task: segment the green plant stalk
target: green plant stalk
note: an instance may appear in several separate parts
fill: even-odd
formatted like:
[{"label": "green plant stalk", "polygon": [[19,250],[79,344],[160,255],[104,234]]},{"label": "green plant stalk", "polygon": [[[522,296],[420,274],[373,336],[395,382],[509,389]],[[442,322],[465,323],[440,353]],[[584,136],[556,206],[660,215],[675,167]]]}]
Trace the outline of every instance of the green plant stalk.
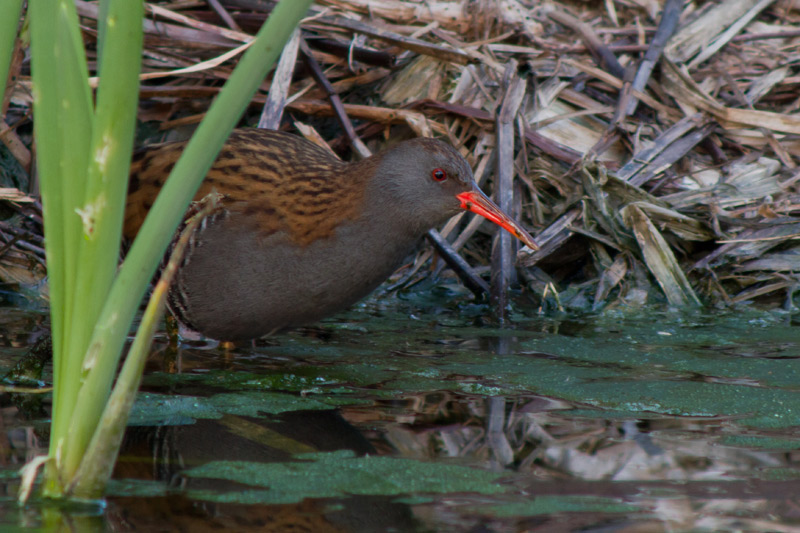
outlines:
[{"label": "green plant stalk", "polygon": [[60,466],[62,479],[72,479],[88,440],[95,430],[109,392],[108,384],[113,378],[126,337],[139,303],[153,274],[194,194],[227,137],[265,76],[280,53],[283,45],[310,5],[312,0],[283,0],[278,4],[211,107],[204,120],[188,144],[148,215],[112,286],[89,345],[87,359],[93,363],[77,399],[64,448],[70,459],[64,458]]},{"label": "green plant stalk", "polygon": [[[69,424],[84,375],[84,357],[95,319],[105,300],[116,269],[138,93],[138,68],[141,52],[141,23],[143,8],[141,2],[119,2],[114,27],[117,32],[126,25],[133,29],[116,41],[121,52],[116,53],[112,79],[105,81],[98,93],[97,115],[93,114],[85,56],[74,5],[71,1],[44,1],[31,4],[32,57],[35,89],[36,133],[45,218],[54,348],[54,403],[50,454],[56,460],[48,463],[44,492],[51,496],[60,496],[67,481],[60,469],[65,455],[63,444],[72,428]],[[88,204],[84,197],[88,192],[91,196]],[[121,104],[127,98],[128,106]]]},{"label": "green plant stalk", "polygon": [[102,75],[102,55],[105,48],[107,29],[108,16],[110,8],[110,0],[100,0],[98,7],[97,20],[97,66],[96,75],[100,78]]},{"label": "green plant stalk", "polygon": [[[37,162],[43,198],[45,233],[47,240],[47,253],[54,352],[54,384],[53,431],[51,435],[51,454],[56,458],[55,465],[60,461],[60,446],[68,427],[80,386],[77,373],[69,380],[70,370],[80,364],[83,355],[64,353],[71,331],[71,317],[75,293],[71,282],[77,272],[80,231],[80,219],[75,211],[84,195],[92,112],[91,94],[87,83],[88,73],[74,3],[68,0],[39,0],[29,3],[34,103],[37,126],[34,132],[38,150]],[[56,476],[49,476],[48,489],[57,486]]]},{"label": "green plant stalk", "polygon": [[22,6],[22,0],[3,0],[0,4],[0,102],[3,101],[9,70],[11,64],[14,47]]},{"label": "green plant stalk", "polygon": [[[133,147],[138,99],[138,75],[141,67],[143,2],[139,1],[111,2],[107,10],[105,38],[99,66],[104,75],[99,78],[86,183],[86,194],[79,211],[82,223],[79,259],[85,270],[78,272],[73,284],[75,293],[73,317],[80,317],[80,324],[70,324],[72,333],[66,348],[71,355],[80,356],[80,366],[73,369],[83,382],[82,391],[95,363],[93,359],[85,357],[94,326],[102,309],[117,271],[131,156]],[[67,448],[64,452],[65,469],[78,464],[85,450],[77,448]],[[106,376],[106,383],[99,385],[109,392],[111,388],[113,376]],[[88,442],[91,437],[90,432],[80,440]],[[70,423],[70,431],[76,431],[75,427]],[[83,417],[83,413],[77,412],[74,416]]]},{"label": "green plant stalk", "polygon": [[139,387],[153,337],[157,326],[163,315],[167,295],[172,281],[182,260],[187,246],[193,233],[205,217],[212,213],[219,205],[216,197],[204,199],[205,205],[184,227],[159,280],[156,284],[143,315],[133,343],[130,348],[117,381],[106,405],[101,419],[75,476],[75,485],[68,491],[73,497],[81,499],[97,499],[102,497],[107,483],[111,476],[134,401]]},{"label": "green plant stalk", "polygon": [[[116,272],[126,197],[129,168],[135,130],[142,42],[143,3],[139,1],[113,3],[101,11],[106,13],[104,46],[102,51],[100,68],[105,74],[99,81],[86,188],[86,197],[80,210],[83,232],[79,257],[82,265],[91,265],[91,269],[80,273],[74,283],[74,291],[82,297],[75,299],[73,316],[82,318],[82,325],[74,324],[67,349],[70,354],[86,354],[93,327],[104,303]],[[64,463],[68,467],[83,457],[84,450],[68,447],[64,452]],[[93,365],[91,359],[82,359],[80,367],[74,369],[83,381],[87,379]],[[110,380],[104,385],[110,391]]]},{"label": "green plant stalk", "polygon": [[[33,86],[33,104],[36,116],[50,117],[50,127],[35,127],[34,133],[37,149],[37,164],[41,188],[46,193],[42,199],[44,232],[47,237],[46,255],[48,268],[49,298],[51,313],[51,332],[54,356],[54,379],[62,374],[63,359],[55,355],[63,352],[65,321],[64,313],[65,301],[65,242],[63,220],[63,204],[61,196],[61,182],[58,177],[61,148],[56,126],[58,110],[57,81],[54,55],[42,45],[34,46],[39,43],[49,43],[50,47],[56,47],[54,40],[56,21],[55,2],[37,2],[29,7],[29,14],[31,38],[31,62]],[[53,418],[58,419],[63,403],[62,387],[53,393]]]}]

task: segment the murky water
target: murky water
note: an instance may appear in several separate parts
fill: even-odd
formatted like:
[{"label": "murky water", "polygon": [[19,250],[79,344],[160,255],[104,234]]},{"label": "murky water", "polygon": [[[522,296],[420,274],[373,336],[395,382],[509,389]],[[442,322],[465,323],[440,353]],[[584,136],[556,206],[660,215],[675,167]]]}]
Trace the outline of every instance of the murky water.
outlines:
[{"label": "murky water", "polygon": [[[789,313],[754,311],[727,313],[612,312],[575,318],[540,317],[532,310],[517,309],[512,326],[497,328],[482,317],[487,308],[441,291],[407,300],[374,300],[316,328],[277,336],[267,342],[231,352],[186,346],[175,355],[161,341],[152,357],[105,507],[64,511],[36,502],[21,510],[15,505],[16,468],[46,445],[46,405],[7,394],[0,396],[3,426],[0,441],[5,497],[0,503],[0,529],[58,523],[75,530],[144,531],[686,531],[800,531],[800,337]],[[29,334],[40,329],[36,317],[9,311],[1,321],[3,346],[0,367],[7,368],[23,351]]]}]

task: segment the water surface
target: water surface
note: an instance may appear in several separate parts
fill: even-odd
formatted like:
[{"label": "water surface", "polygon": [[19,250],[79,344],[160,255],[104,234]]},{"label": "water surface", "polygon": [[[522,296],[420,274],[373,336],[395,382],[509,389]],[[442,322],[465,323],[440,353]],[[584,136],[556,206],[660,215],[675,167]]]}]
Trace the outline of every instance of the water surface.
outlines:
[{"label": "water surface", "polygon": [[[1,527],[35,528],[59,522],[71,529],[173,531],[177,530],[342,531],[732,531],[800,531],[797,497],[800,492],[800,372],[797,328],[790,313],[758,311],[676,313],[621,310],[581,316],[538,316],[535,309],[516,308],[511,324],[500,328],[485,317],[486,307],[443,289],[406,298],[376,298],[314,328],[287,333],[232,351],[185,345],[175,354],[161,338],[155,347],[105,507],[60,510],[37,501],[20,510],[14,502],[17,467],[46,445],[48,401],[38,406],[32,398],[3,394],[1,443],[5,497],[0,503]],[[7,368],[24,350],[30,335],[41,328],[39,316],[9,310],[4,316],[0,367]]]}]

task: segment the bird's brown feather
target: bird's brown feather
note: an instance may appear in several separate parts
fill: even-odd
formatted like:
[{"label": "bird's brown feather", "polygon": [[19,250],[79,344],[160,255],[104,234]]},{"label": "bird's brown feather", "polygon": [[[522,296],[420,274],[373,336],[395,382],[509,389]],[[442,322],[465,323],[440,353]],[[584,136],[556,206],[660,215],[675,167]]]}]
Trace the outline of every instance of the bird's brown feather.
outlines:
[{"label": "bird's brown feather", "polygon": [[[341,222],[354,219],[361,213],[366,188],[365,181],[373,172],[374,161],[361,162],[365,167],[358,172],[344,171],[348,166],[321,148],[306,140],[286,133],[255,129],[235,130],[224,146],[195,196],[196,201],[214,191],[223,196],[222,205],[233,214],[242,215],[240,223],[253,226],[263,237],[284,230],[296,244],[306,245],[318,239],[329,237]],[[136,154],[132,167],[125,218],[124,235],[129,239],[135,237],[163,184],[185,147],[185,141],[154,146]]]}]

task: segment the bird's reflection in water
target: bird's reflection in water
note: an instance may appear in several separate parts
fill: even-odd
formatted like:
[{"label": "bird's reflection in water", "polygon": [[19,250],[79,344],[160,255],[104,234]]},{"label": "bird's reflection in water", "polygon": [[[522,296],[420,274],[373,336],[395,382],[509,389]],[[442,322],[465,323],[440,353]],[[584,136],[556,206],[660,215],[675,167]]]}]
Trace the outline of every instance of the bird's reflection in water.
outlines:
[{"label": "bird's reflection in water", "polygon": [[181,492],[161,497],[110,498],[106,522],[111,531],[157,531],[168,523],[170,531],[294,531],[325,532],[416,531],[409,505],[393,502],[393,497],[357,496],[339,499],[305,500],[297,503],[280,505],[254,505],[208,502],[187,497],[188,492],[207,491],[218,493],[226,491],[245,491],[253,487],[230,481],[186,476],[183,471],[215,461],[290,462],[297,453],[349,450],[358,455],[374,454],[375,450],[363,435],[334,411],[294,411],[265,419],[229,415],[217,420],[199,420],[189,425],[129,428],[114,475],[116,479],[160,481]]}]

